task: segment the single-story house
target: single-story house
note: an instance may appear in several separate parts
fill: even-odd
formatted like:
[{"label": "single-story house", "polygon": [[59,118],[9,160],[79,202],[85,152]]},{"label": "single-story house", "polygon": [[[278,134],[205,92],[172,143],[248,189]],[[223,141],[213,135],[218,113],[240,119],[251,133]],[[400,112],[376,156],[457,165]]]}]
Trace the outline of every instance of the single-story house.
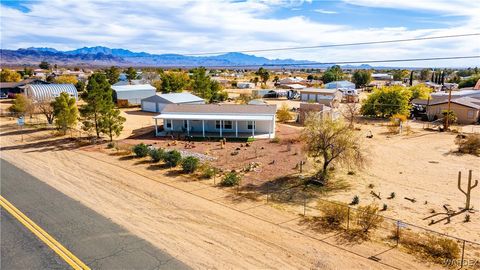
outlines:
[{"label": "single-story house", "polygon": [[297,84],[287,84],[281,85],[281,88],[296,90],[300,90],[306,88],[306,86],[301,84],[295,83]]},{"label": "single-story house", "polygon": [[[480,97],[480,91],[471,89],[472,90],[465,90],[451,91],[451,97],[454,98],[465,97],[469,96],[474,97]],[[449,91],[440,91],[431,94],[432,98],[448,98],[449,94],[450,95]]]},{"label": "single-story house", "polygon": [[314,113],[320,115],[321,119],[337,120],[340,116],[338,111],[332,110],[334,109],[324,104],[312,103],[300,103],[298,118],[298,122],[301,124],[304,124],[306,118],[309,113]]},{"label": "single-story house", "polygon": [[[479,123],[480,119],[480,97],[474,97],[466,96],[468,97],[452,98],[450,101],[450,108],[455,114],[457,118],[457,123],[464,124],[470,124]],[[448,98],[444,98],[438,99],[430,100],[428,105],[426,109],[428,118],[431,120],[443,118],[443,114],[441,113],[445,110],[448,110]]]},{"label": "single-story house", "polygon": [[289,84],[298,84],[306,82],[304,81],[306,80],[300,77],[288,77],[286,78],[280,79],[278,82],[278,84],[282,85]]},{"label": "single-story house", "polygon": [[14,94],[23,93],[24,91],[25,86],[29,84],[49,84],[49,83],[39,79],[35,78],[30,78],[17,82],[0,82],[0,93],[3,95]]},{"label": "single-story house", "polygon": [[136,85],[119,85],[110,87],[114,90],[114,100],[117,102],[124,100],[128,101],[129,104],[136,105],[140,105],[142,99],[153,96],[156,92],[156,88],[148,84],[140,84]]},{"label": "single-story house", "polygon": [[[169,134],[183,134],[187,136],[204,137],[218,137],[223,138],[227,137],[246,138],[275,138],[276,105],[250,105],[228,104],[167,104],[163,109],[160,114],[154,117],[156,136],[161,136]],[[163,120],[163,132],[160,131],[158,120]]]},{"label": "single-story house", "polygon": [[392,75],[385,73],[375,73],[371,74],[372,79],[375,80],[386,80],[388,81],[393,80],[393,75]]},{"label": "single-story house", "polygon": [[311,88],[307,88],[300,90],[300,100],[306,102],[314,102],[326,105],[332,107],[337,108],[343,97],[341,90],[340,92],[338,89],[331,89]]},{"label": "single-story house", "polygon": [[201,98],[190,93],[185,92],[183,93],[176,93],[158,94],[145,98],[141,100],[141,105],[142,111],[153,112],[161,112],[164,107],[168,104],[205,104],[205,100]]},{"label": "single-story house", "polygon": [[328,89],[355,89],[355,84],[351,82],[344,80],[342,81],[336,81],[330,82],[325,84],[325,88]]},{"label": "single-story house", "polygon": [[57,97],[63,92],[68,93],[72,97],[78,100],[78,93],[76,87],[72,84],[28,84],[25,88],[25,94],[29,97],[35,101],[52,100]]}]

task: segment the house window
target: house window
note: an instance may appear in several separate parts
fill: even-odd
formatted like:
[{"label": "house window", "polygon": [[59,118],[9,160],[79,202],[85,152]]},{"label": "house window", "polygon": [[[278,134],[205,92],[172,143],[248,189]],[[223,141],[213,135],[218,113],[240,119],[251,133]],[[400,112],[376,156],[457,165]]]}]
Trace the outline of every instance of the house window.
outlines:
[{"label": "house window", "polygon": [[216,129],[220,129],[221,121],[217,120],[215,123],[215,125]]},{"label": "house window", "polygon": [[247,129],[250,130],[255,129],[255,121],[248,121],[247,124]]},{"label": "house window", "polygon": [[467,113],[467,118],[469,119],[473,119],[474,117],[474,111],[472,110],[468,110]]},{"label": "house window", "polygon": [[232,129],[232,121],[224,121],[223,124],[223,128],[226,129]]},{"label": "house window", "polygon": [[183,122],[183,126],[185,129],[188,128],[188,120],[184,120]]},{"label": "house window", "polygon": [[166,128],[170,128],[168,129],[172,128],[172,120],[166,120]]}]

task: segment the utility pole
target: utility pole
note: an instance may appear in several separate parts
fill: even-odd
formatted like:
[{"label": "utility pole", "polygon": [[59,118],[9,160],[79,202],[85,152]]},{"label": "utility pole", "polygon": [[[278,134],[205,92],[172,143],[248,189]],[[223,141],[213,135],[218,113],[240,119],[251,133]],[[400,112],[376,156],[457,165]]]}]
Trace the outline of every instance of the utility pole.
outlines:
[{"label": "utility pole", "polygon": [[445,122],[444,130],[448,130],[449,126],[449,121],[451,106],[451,91],[452,91],[450,87],[449,91],[448,102],[448,108],[447,112],[445,116],[446,117]]}]

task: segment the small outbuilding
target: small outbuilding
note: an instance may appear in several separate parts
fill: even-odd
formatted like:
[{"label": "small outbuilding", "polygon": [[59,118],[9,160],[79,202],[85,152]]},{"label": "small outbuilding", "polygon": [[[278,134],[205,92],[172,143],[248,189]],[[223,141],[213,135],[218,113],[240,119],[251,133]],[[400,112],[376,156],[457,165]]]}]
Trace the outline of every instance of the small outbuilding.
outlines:
[{"label": "small outbuilding", "polygon": [[205,100],[197,96],[190,93],[185,92],[183,93],[176,93],[158,94],[145,98],[141,100],[141,105],[142,111],[151,112],[161,112],[164,107],[168,104],[205,104]]},{"label": "small outbuilding", "polygon": [[137,85],[113,85],[112,88],[114,92],[114,98],[117,103],[123,102],[127,102],[132,105],[140,105],[142,99],[153,96],[156,92],[156,88],[149,84],[139,84]]},{"label": "small outbuilding", "polygon": [[309,88],[306,88],[300,91],[300,97],[301,101],[306,102],[317,103],[326,105],[334,108],[338,107],[338,106],[341,101],[343,96],[341,91],[334,89]]},{"label": "small outbuilding", "polygon": [[76,87],[72,84],[28,84],[25,88],[25,95],[35,101],[52,100],[57,97],[63,92],[68,94],[78,100],[78,93]]}]

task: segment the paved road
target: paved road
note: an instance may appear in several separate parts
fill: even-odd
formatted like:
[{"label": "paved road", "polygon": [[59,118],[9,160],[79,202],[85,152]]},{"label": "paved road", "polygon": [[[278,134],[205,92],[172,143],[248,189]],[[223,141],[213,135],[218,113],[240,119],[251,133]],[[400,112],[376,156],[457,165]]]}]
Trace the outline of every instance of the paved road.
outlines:
[{"label": "paved road", "polygon": [[[1,194],[21,211],[46,231],[81,260],[93,269],[187,269],[188,267],[168,254],[158,249],[147,242],[130,233],[123,228],[79,203],[11,164],[1,159]],[[68,268],[66,263],[22,225],[2,209],[1,216],[1,269],[61,269]]]}]

